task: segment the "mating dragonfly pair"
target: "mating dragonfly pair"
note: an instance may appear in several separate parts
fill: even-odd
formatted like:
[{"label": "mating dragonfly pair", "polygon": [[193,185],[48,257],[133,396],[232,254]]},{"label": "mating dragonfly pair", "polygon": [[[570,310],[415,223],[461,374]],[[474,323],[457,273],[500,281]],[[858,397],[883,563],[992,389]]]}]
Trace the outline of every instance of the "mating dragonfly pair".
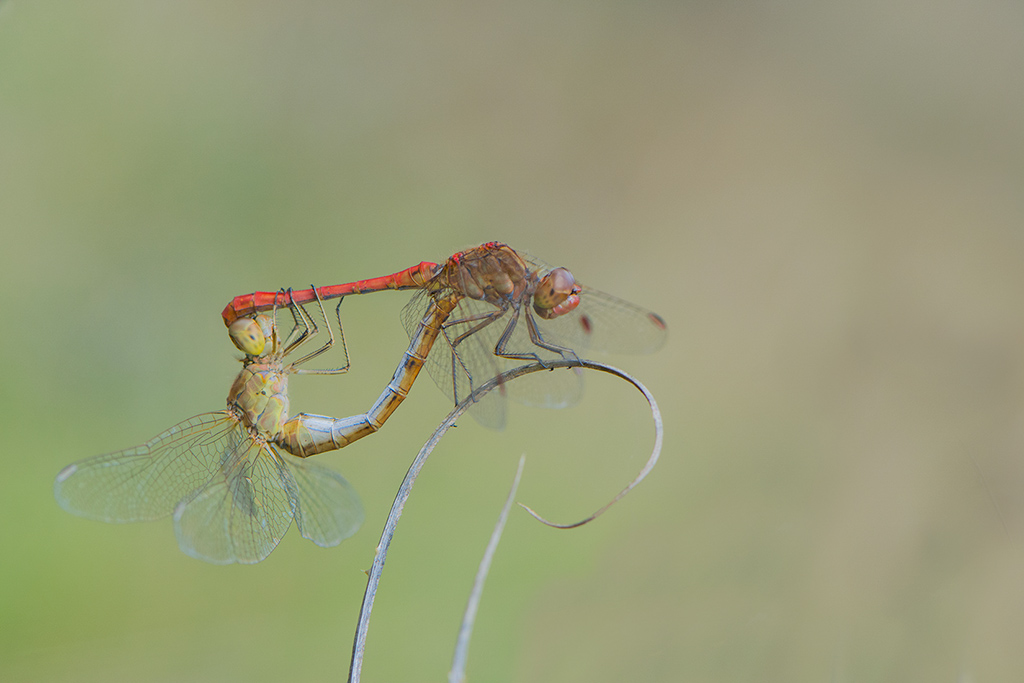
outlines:
[{"label": "mating dragonfly pair", "polygon": [[[172,515],[179,548],[194,557],[218,564],[259,562],[271,553],[294,520],[302,536],[323,547],[336,545],[356,531],[364,517],[356,491],[336,472],[307,460],[311,455],[341,448],[378,430],[404,400],[423,365],[444,393],[458,404],[480,385],[518,364],[572,358],[589,349],[617,352],[647,353],[659,349],[666,337],[665,321],[652,312],[577,283],[570,272],[523,256],[504,244],[492,242],[457,253],[442,264],[426,262],[384,277],[300,291],[262,292],[236,297],[221,313],[233,343],[244,353],[243,366],[229,393],[226,410],[194,416],[137,447],[79,461],[64,468],[55,480],[55,496],[62,507],[75,514],[108,522],[148,521]],[[340,419],[303,413],[289,418],[288,375],[342,373],[346,367],[326,370],[299,367],[333,346],[334,338],[322,301],[376,290],[417,290],[401,314],[411,342],[386,389],[365,414]],[[470,413],[485,426],[500,428],[505,422],[505,394],[527,403],[551,407],[569,406],[580,398],[581,378],[578,372],[550,372],[527,384],[509,383],[470,406]],[[326,344],[294,360],[287,360],[319,332],[313,315],[304,307],[315,304],[330,336]]]}]

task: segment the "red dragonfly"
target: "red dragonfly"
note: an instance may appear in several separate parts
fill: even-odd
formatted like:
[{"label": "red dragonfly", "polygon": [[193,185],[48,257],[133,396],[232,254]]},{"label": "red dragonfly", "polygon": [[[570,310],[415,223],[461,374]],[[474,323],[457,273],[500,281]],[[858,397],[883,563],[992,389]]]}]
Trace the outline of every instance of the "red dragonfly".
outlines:
[{"label": "red dragonfly", "polygon": [[[442,264],[426,262],[386,276],[338,285],[291,292],[296,303],[385,290],[418,290],[402,313],[402,322],[412,338],[421,329],[425,313],[442,307],[451,311],[446,315],[435,315],[432,323],[440,326],[437,342],[427,348],[426,365],[429,373],[444,393],[457,403],[466,398],[478,385],[521,363],[573,358],[591,349],[610,352],[647,353],[658,350],[668,336],[664,319],[651,311],[578,283],[568,269],[550,267],[541,261],[521,255],[503,243],[491,242],[455,254]],[[578,372],[537,374],[528,382],[510,384],[506,391],[524,403],[549,407],[562,407],[575,403],[580,397],[581,377]],[[276,293],[260,292],[236,297],[221,313],[227,325],[242,316],[273,308]],[[500,428],[505,421],[503,392],[493,392],[470,411],[485,426]]]}]

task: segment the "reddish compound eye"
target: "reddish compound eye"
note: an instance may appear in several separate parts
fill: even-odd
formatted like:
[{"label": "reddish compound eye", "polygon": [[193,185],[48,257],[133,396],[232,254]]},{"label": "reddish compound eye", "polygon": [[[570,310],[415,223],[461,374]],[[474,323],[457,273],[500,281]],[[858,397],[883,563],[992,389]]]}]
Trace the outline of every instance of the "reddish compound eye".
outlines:
[{"label": "reddish compound eye", "polygon": [[533,302],[534,310],[540,317],[548,319],[560,316],[575,308],[579,304],[578,295],[580,289],[571,273],[566,268],[556,268],[540,280],[536,289]]}]

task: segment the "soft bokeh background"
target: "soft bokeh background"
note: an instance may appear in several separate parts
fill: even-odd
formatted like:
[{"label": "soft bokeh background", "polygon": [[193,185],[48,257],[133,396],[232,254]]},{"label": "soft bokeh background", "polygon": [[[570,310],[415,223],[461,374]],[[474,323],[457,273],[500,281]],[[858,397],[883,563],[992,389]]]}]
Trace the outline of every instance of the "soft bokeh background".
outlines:
[{"label": "soft bokeh background", "polygon": [[[220,409],[238,364],[217,314],[236,293],[376,276],[495,238],[574,271],[581,281],[660,311],[670,325],[670,344],[655,356],[610,358],[645,381],[660,400],[668,428],[663,459],[649,480],[596,524],[574,532],[556,532],[514,513],[491,573],[469,662],[471,681],[1006,681],[1024,678],[1024,76],[1024,8],[996,0],[844,3],[518,2],[34,2],[0,4],[0,290],[3,300],[0,509],[0,681],[331,681],[344,677],[357,609],[379,530],[404,469],[449,406],[426,379],[380,434],[324,459],[357,485],[368,513],[364,529],[337,549],[321,550],[291,532],[268,560],[257,566],[211,567],[178,552],[169,523],[109,526],[66,515],[51,498],[52,478],[67,462],[140,443],[191,414]],[[560,412],[513,407],[507,430],[493,434],[468,421],[449,435],[427,465],[394,541],[370,634],[365,681],[442,681],[473,572],[522,452],[528,457],[520,499],[559,519],[575,519],[606,500],[639,469],[652,442],[650,420],[635,390],[595,375],[581,406]],[[343,378],[299,378],[292,383],[295,409],[341,416],[365,411],[389,377],[407,340],[396,317],[407,295],[387,293],[345,302],[353,371]]]}]

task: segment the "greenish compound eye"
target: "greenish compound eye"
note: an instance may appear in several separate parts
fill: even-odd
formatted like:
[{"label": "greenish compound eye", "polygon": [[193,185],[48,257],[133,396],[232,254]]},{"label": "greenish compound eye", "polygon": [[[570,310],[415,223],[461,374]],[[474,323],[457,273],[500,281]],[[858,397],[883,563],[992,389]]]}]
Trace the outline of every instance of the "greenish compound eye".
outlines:
[{"label": "greenish compound eye", "polygon": [[232,323],[228,329],[230,337],[235,346],[248,355],[258,356],[262,354],[266,344],[266,338],[260,323],[251,318],[240,318]]}]

